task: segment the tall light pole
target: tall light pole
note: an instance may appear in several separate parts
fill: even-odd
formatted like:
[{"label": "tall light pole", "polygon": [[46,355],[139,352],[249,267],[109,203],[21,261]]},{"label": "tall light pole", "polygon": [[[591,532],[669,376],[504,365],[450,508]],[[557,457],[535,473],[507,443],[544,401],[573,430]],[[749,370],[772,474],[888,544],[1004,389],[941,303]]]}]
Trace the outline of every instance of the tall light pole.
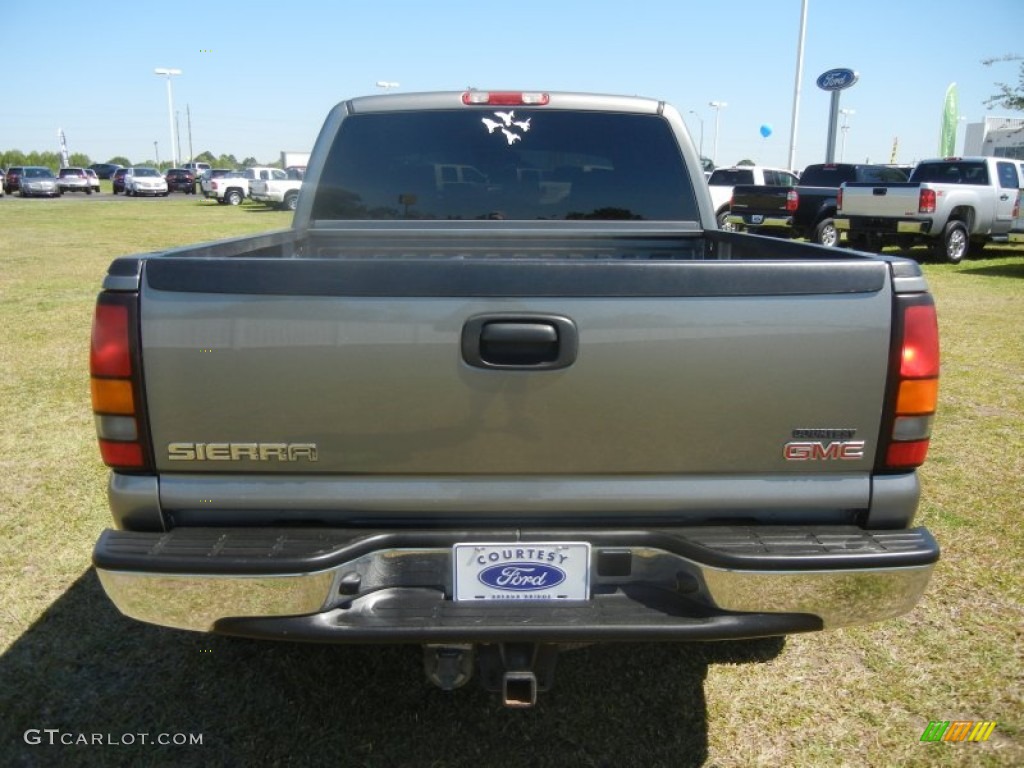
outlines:
[{"label": "tall light pole", "polygon": [[[180,111],[175,111],[175,135],[176,141],[175,145],[176,155],[179,160],[182,158],[181,152],[180,131]],[[175,167],[178,165],[175,162]]]},{"label": "tall light pole", "polygon": [[791,121],[790,142],[787,168],[796,171],[796,151],[801,84],[803,73],[805,40],[807,20],[808,0],[802,0],[801,16],[797,52],[797,63],[795,79]]},{"label": "tall light pole", "polygon": [[166,77],[167,87],[169,118],[172,161],[174,167],[177,167],[178,161],[176,150],[177,145],[173,104],[171,78],[173,76],[182,74],[182,70],[173,68],[154,68],[154,74],[161,75]]},{"label": "tall light pole", "polygon": [[727,102],[716,101],[712,101],[708,103],[715,111],[715,121],[714,146],[712,158],[712,162],[717,166],[717,157],[719,130],[719,121],[721,109],[728,106]]},{"label": "tall light pole", "polygon": [[704,127],[704,121],[695,110],[689,110],[689,114],[694,115],[698,120],[700,124],[699,153],[701,161],[702,163],[704,158],[703,153]]},{"label": "tall light pole", "polygon": [[842,135],[840,158],[840,162],[842,162],[845,154],[845,146],[848,130],[849,132],[848,117],[856,113],[854,109],[840,109],[839,111],[842,116],[842,124],[840,128]]}]

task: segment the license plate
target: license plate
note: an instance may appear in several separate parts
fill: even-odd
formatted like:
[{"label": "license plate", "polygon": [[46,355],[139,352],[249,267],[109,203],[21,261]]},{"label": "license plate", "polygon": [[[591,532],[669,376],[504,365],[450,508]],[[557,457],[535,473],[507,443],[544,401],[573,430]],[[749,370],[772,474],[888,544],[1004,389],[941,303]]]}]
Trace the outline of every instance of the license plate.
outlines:
[{"label": "license plate", "polygon": [[751,224],[761,224],[763,221],[763,215],[751,215]]},{"label": "license plate", "polygon": [[573,600],[589,600],[591,547],[589,543],[577,542],[548,542],[540,543],[518,542],[517,543],[457,544],[453,546],[454,601],[517,600],[522,601]]}]

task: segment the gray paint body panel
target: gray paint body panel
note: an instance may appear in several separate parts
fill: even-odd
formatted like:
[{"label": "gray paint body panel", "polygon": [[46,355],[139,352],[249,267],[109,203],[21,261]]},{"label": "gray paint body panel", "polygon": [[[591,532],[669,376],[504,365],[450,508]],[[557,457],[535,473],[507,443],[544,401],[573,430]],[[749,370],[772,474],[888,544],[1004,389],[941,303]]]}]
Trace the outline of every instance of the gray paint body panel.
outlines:
[{"label": "gray paint body panel", "polygon": [[[666,299],[524,299],[281,297],[171,293],[146,289],[142,298],[142,333],[151,426],[160,472],[472,475],[671,474],[869,471],[873,461],[888,358],[890,291],[855,295]],[[579,358],[567,369],[555,371],[499,371],[470,368],[460,358],[460,335],[467,318],[488,313],[557,314],[572,318],[579,331]],[[177,443],[316,443],[318,461],[169,461],[167,445]],[[848,429],[867,444],[862,461],[786,462],[782,450],[796,429]]]}]

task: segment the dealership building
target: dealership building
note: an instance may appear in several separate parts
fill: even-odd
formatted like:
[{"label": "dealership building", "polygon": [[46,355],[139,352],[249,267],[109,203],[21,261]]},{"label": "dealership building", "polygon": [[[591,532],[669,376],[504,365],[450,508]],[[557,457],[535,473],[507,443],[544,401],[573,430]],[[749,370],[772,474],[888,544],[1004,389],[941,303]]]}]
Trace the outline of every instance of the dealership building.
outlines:
[{"label": "dealership building", "polygon": [[987,156],[1004,157],[1024,160],[1024,118],[986,117],[983,121],[966,125],[963,156]]}]

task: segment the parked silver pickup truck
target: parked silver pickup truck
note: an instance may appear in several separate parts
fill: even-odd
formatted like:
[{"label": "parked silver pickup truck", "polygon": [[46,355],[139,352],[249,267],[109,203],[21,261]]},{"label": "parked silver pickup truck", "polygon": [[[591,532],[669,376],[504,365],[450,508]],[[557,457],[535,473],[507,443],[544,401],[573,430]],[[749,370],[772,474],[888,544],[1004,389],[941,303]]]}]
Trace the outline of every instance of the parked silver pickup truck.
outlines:
[{"label": "parked silver pickup truck", "polygon": [[937,256],[951,263],[959,263],[966,257],[971,246],[979,249],[991,239],[1006,240],[1020,207],[1020,188],[1024,183],[1020,178],[1016,162],[1001,157],[927,159],[917,165],[906,183],[847,183],[842,186],[835,223],[837,230],[846,231],[849,243],[872,251],[894,243],[906,248],[922,242],[931,247]]},{"label": "parked silver pickup truck", "polygon": [[249,195],[254,201],[285,210],[294,211],[297,207],[298,198],[302,185],[302,177],[295,171],[279,171],[270,177],[264,177],[250,182],[249,189]]},{"label": "parked silver pickup truck", "polygon": [[345,100],[330,113],[317,141],[291,229],[119,259],[112,263],[98,298],[91,355],[93,405],[114,523],[95,544],[94,563],[103,587],[124,615],[169,627],[266,639],[423,645],[428,678],[447,690],[464,684],[475,672],[511,706],[529,706],[551,683],[556,650],[580,642],[714,640],[774,636],[883,620],[906,612],[920,599],[939,555],[937,543],[914,519],[936,403],[939,365],[935,308],[917,263],[719,230],[698,158],[678,111],[661,101],[632,97],[473,91],[379,96]]}]

